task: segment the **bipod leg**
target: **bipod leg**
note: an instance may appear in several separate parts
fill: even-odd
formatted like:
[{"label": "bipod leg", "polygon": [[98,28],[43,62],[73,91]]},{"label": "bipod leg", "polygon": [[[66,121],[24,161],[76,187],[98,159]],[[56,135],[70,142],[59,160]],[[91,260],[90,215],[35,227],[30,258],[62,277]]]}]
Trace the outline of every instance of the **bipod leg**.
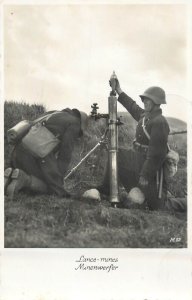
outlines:
[{"label": "bipod leg", "polygon": [[95,150],[101,146],[101,145],[106,144],[106,136],[108,132],[108,128],[107,127],[102,137],[101,136],[101,140],[86,154],[76,166],[72,168],[68,174],[64,177],[64,182],[80,167],[83,162],[87,160],[90,155],[95,151],[97,151]]}]

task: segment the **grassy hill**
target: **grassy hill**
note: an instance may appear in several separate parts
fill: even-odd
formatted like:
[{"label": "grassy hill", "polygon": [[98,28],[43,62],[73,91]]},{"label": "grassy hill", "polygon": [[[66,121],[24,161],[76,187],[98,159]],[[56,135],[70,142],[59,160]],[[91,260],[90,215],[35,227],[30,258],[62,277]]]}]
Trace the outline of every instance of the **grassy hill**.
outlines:
[{"label": "grassy hill", "polygon": [[[178,248],[187,246],[187,222],[185,214],[176,214],[172,212],[156,212],[144,211],[137,209],[113,209],[106,198],[102,198],[101,203],[83,200],[81,196],[86,189],[101,182],[107,158],[107,153],[106,149],[98,149],[78,170],[66,183],[66,189],[73,194],[72,199],[59,198],[54,196],[44,195],[34,195],[18,194],[12,202],[5,198],[5,247],[107,247],[154,248]],[[23,119],[34,119],[45,111],[44,107],[40,105],[34,105],[30,106],[25,103],[5,102],[4,119],[5,117],[5,167],[9,166],[10,155],[12,147],[7,144],[6,135],[7,129],[13,126]],[[169,189],[176,197],[183,197],[186,193],[187,186],[186,149],[187,143],[185,134],[170,137],[170,141],[171,147],[177,149],[181,157],[177,174],[169,183]],[[86,153],[99,141],[100,137],[104,131],[106,122],[103,118],[97,121],[89,119],[89,131],[87,136],[83,140],[79,140],[76,145],[70,167],[75,166]],[[130,148],[134,137],[136,122],[126,113],[120,113],[124,125],[120,126],[119,131],[119,146]],[[186,124],[180,120],[168,118],[171,129],[176,130],[181,130],[186,129]],[[177,243],[171,242],[172,237],[176,237],[180,239]]]},{"label": "grassy hill", "polygon": [[171,117],[167,117],[167,118],[170,128],[174,130],[174,129],[177,130],[185,130],[187,126],[186,122],[182,121],[182,120]]}]

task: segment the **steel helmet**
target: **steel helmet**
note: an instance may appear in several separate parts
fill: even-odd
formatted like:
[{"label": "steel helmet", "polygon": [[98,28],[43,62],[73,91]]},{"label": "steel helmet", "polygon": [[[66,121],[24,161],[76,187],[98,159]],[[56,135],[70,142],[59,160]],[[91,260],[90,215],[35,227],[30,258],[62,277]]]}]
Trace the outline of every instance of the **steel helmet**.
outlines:
[{"label": "steel helmet", "polygon": [[80,111],[77,109],[72,109],[73,113],[75,113],[75,115],[79,117],[81,121],[81,134],[83,134],[87,128],[88,122],[88,115],[84,112]]},{"label": "steel helmet", "polygon": [[143,203],[145,199],[144,193],[137,187],[133,187],[135,188],[132,188],[128,194],[128,199],[134,203],[140,204],[144,204]]},{"label": "steel helmet", "polygon": [[161,88],[156,86],[152,86],[145,90],[145,92],[141,95],[140,96],[142,101],[143,101],[145,97],[146,97],[152,100],[155,104],[159,105],[162,104],[166,104],[166,98],[165,91]]},{"label": "steel helmet", "polygon": [[81,129],[83,133],[86,131],[88,124],[88,116],[85,112],[79,111],[80,112],[81,120]]}]

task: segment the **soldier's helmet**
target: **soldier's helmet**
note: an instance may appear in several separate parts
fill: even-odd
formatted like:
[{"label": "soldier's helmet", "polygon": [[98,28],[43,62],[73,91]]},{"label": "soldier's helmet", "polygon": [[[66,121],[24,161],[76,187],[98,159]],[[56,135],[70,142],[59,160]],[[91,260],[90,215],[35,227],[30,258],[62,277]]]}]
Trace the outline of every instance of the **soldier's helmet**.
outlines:
[{"label": "soldier's helmet", "polygon": [[162,104],[166,104],[166,97],[165,92],[162,88],[155,86],[153,86],[146,89],[144,93],[140,95],[142,102],[146,97],[150,99],[154,102],[154,103],[158,105]]},{"label": "soldier's helmet", "polygon": [[81,130],[83,134],[87,129],[88,123],[88,116],[85,112],[79,111],[81,116]]},{"label": "soldier's helmet", "polygon": [[137,187],[132,188],[129,192],[128,195],[129,200],[133,202],[134,203],[141,204],[145,201],[145,197],[143,192]]},{"label": "soldier's helmet", "polygon": [[72,110],[77,117],[78,115],[78,119],[79,117],[81,121],[81,135],[86,132],[88,125],[88,118],[89,118],[87,114],[85,112],[81,111],[79,111],[79,110],[75,108],[73,109]]}]

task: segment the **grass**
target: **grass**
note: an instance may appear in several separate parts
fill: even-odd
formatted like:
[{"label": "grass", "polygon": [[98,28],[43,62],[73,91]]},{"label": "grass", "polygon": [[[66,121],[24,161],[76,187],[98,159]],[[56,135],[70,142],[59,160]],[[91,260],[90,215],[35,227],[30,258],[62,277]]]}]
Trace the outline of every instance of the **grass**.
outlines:
[{"label": "grass", "polygon": [[[75,247],[116,248],[124,247],[131,248],[180,248],[187,247],[187,223],[186,214],[175,214],[172,212],[152,212],[144,210],[134,209],[116,209],[112,208],[106,198],[103,197],[101,203],[89,200],[86,201],[81,198],[82,193],[88,188],[101,182],[106,163],[107,153],[106,149],[100,149],[88,159],[67,182],[66,189],[74,195],[70,199],[60,198],[55,196],[43,195],[32,195],[20,193],[11,201],[5,197],[5,247],[24,248],[38,247],[39,248]],[[5,167],[9,166],[11,146],[7,144],[6,135],[7,129],[13,126],[23,119],[33,119],[47,110],[42,105],[34,105],[30,106],[25,103],[17,103],[13,102],[5,102]],[[176,197],[182,197],[186,195],[187,186],[186,151],[187,142],[186,135],[179,135],[170,138],[171,147],[177,150],[180,155],[180,160],[177,174],[169,183],[169,189]],[[76,165],[80,160],[99,140],[101,135],[104,131],[105,124],[105,120],[101,119],[96,122],[90,118],[89,123],[89,132],[83,140],[78,141],[74,150],[70,168]],[[136,123],[127,114],[121,113],[124,125],[120,126],[119,135],[119,145],[130,148],[134,135]],[[170,125],[174,130],[180,130],[185,129],[186,124],[176,119],[169,119]],[[180,239],[177,243],[169,241],[175,237]]]},{"label": "grass", "polygon": [[[51,196],[38,196],[32,197],[21,194],[16,197],[15,201],[5,201],[5,247],[21,247],[26,248],[30,247],[47,248],[66,248],[81,247],[118,248],[124,247],[131,248],[181,248],[187,246],[186,227],[186,219],[185,215],[181,214],[174,215],[167,212],[152,212],[135,209],[130,210],[126,209],[117,209],[110,207],[109,202],[105,200],[100,203],[74,199],[63,199]],[[174,237],[181,238],[180,242],[174,243],[170,241]]]}]

